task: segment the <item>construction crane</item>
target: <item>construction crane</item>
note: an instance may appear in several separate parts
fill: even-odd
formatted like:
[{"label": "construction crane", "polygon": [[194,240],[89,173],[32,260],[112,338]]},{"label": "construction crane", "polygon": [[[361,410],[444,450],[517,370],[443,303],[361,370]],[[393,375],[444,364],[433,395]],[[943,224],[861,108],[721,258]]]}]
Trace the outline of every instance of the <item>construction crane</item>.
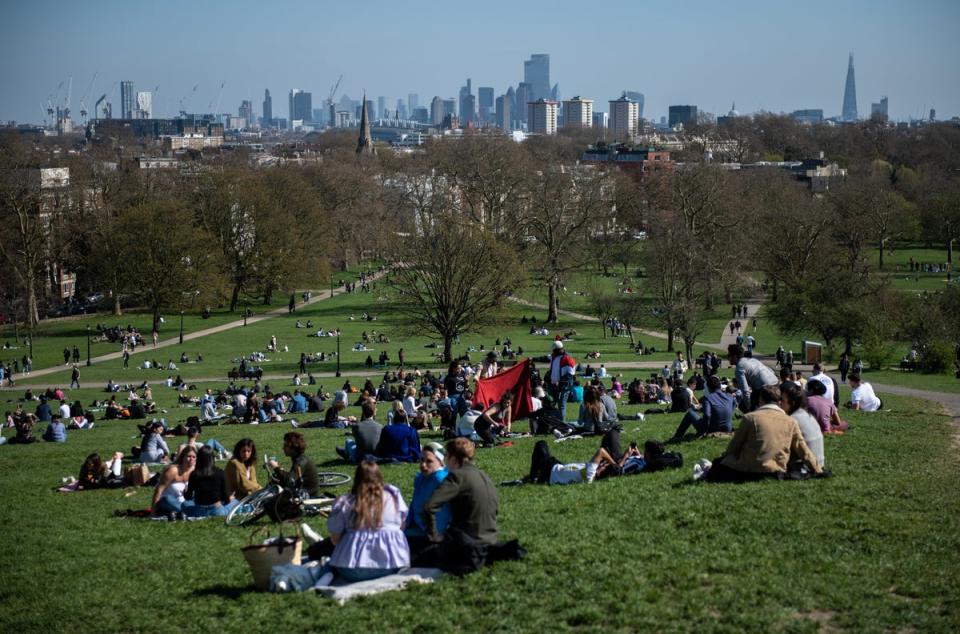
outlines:
[{"label": "construction crane", "polygon": [[336,115],[335,110],[333,107],[335,94],[342,80],[343,76],[342,73],[332,88],[326,101],[327,108],[330,119],[329,123],[330,127],[336,127]]},{"label": "construction crane", "polygon": [[65,118],[69,117],[70,113],[70,109],[72,94],[72,75],[69,80],[68,91],[64,103],[63,117]]},{"label": "construction crane", "polygon": [[332,88],[330,92],[327,101],[327,105],[332,104],[336,92],[342,80],[343,76],[342,73],[335,84]]},{"label": "construction crane", "polygon": [[[218,90],[216,97],[212,100],[208,106],[208,112],[212,114],[216,114],[216,110],[219,110],[223,90],[226,82],[222,82]],[[214,110],[214,104],[216,104],[216,108]]]},{"label": "construction crane", "polygon": [[80,101],[80,114],[83,119],[86,120],[88,113],[86,102],[88,98],[93,92],[93,88],[99,73],[100,72],[96,71],[85,93]]},{"label": "construction crane", "polygon": [[55,108],[53,104],[57,101],[59,97],[59,93],[63,86],[64,82],[62,80],[58,85],[56,89],[47,97],[46,102],[46,112],[48,116],[53,116],[55,113]]},{"label": "construction crane", "polygon": [[192,89],[189,95],[184,97],[180,99],[179,103],[180,107],[180,114],[186,114],[186,109],[189,101],[196,92],[199,84],[195,84]]},{"label": "construction crane", "polygon": [[93,113],[95,119],[101,118],[99,117],[100,109],[100,104],[104,102],[107,97],[107,93],[105,93],[96,101]]}]

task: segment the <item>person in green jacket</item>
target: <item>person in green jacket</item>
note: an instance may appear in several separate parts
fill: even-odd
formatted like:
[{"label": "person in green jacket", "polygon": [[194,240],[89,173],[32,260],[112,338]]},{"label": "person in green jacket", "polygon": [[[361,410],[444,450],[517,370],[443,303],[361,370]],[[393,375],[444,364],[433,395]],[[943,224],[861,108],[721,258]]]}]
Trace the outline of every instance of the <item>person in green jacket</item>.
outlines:
[{"label": "person in green jacket", "polygon": [[422,514],[429,538],[434,542],[443,539],[437,531],[436,515],[448,503],[452,518],[446,534],[459,530],[477,541],[487,544],[495,544],[497,540],[497,526],[498,498],[495,486],[488,476],[474,465],[475,444],[466,438],[458,438],[446,443],[446,459],[449,475],[425,503]]}]

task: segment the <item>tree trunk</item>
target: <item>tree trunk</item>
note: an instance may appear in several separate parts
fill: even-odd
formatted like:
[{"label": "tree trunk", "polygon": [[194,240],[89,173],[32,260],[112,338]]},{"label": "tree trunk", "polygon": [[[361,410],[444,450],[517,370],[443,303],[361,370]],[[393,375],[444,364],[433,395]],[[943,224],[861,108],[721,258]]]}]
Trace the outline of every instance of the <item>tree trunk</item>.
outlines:
[{"label": "tree trunk", "polygon": [[160,326],[160,309],[159,305],[154,305],[153,307],[152,332],[159,332]]},{"label": "tree trunk", "polygon": [[884,263],[884,251],[886,239],[879,239],[879,269],[883,271]]},{"label": "tree trunk", "polygon": [[686,360],[691,369],[693,368],[693,358],[694,360],[693,351],[693,340],[685,340]]},{"label": "tree trunk", "polygon": [[775,303],[778,301],[778,280],[774,279],[773,281],[771,301]]},{"label": "tree trunk", "polygon": [[452,359],[452,349],[453,341],[454,337],[449,335],[444,335],[443,351],[444,363],[450,363]]},{"label": "tree trunk", "polygon": [[954,239],[947,239],[947,262],[952,265],[953,261],[953,245]]},{"label": "tree trunk", "polygon": [[119,293],[114,292],[113,297],[113,305],[112,312],[113,316],[117,316],[118,317],[122,315],[122,310],[119,295]]},{"label": "tree trunk", "polygon": [[235,284],[232,290],[230,304],[230,311],[231,313],[235,312],[238,304],[239,298],[240,286],[239,284]]},{"label": "tree trunk", "polygon": [[627,330],[629,337],[631,346],[635,346],[634,334],[633,333],[632,326],[629,324],[627,324]]},{"label": "tree trunk", "polygon": [[852,354],[852,340],[850,336],[845,336],[845,352],[848,356]]},{"label": "tree trunk", "polygon": [[264,292],[264,296],[263,301],[264,305],[268,306],[272,303],[273,285],[272,283],[268,283],[265,287]]},{"label": "tree trunk", "polygon": [[26,281],[27,291],[27,304],[26,308],[27,314],[27,322],[30,327],[39,324],[39,315],[38,304],[35,285],[35,277],[32,273],[28,273]]},{"label": "tree trunk", "polygon": [[554,323],[558,320],[557,311],[557,307],[558,303],[557,298],[557,291],[556,284],[550,283],[548,286],[548,314],[546,320],[549,323]]},{"label": "tree trunk", "polygon": [[668,328],[666,333],[667,337],[667,351],[671,353],[674,349],[673,344],[675,330],[673,327]]}]

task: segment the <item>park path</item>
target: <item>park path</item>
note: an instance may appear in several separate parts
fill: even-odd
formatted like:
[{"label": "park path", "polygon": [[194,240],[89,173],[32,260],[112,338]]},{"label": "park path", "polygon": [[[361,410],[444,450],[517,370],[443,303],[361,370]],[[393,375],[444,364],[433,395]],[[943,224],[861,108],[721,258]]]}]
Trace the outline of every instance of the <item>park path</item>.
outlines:
[{"label": "park path", "polygon": [[[184,334],[183,341],[185,342],[267,320],[280,316],[289,314],[289,307],[285,305],[269,311],[249,317],[245,321],[243,318],[217,326]],[[33,370],[29,375],[22,372],[15,375],[15,381],[20,382],[66,370],[73,364],[67,364]],[[130,353],[131,357],[141,353],[167,347],[181,345],[179,335],[171,338],[158,341],[156,346],[149,344],[138,347]],[[310,301],[297,305],[301,307],[313,304],[347,292],[342,288],[332,290],[309,291],[312,295]],[[107,361],[121,359],[124,353],[119,351],[102,355],[90,359],[91,365]],[[371,282],[376,280],[383,276],[384,272],[379,272],[367,278]]]},{"label": "park path", "polygon": [[736,344],[737,332],[735,331],[731,333],[730,324],[739,320],[741,323],[741,333],[745,339],[748,334],[752,332],[752,322],[757,316],[763,304],[757,300],[753,300],[746,304],[748,316],[740,318],[736,317],[731,318],[724,326],[721,334],[720,343],[720,347],[725,351],[730,344]]},{"label": "park path", "polygon": [[[599,323],[599,318],[592,316],[561,309],[558,309],[558,314],[565,315],[579,320]],[[512,302],[540,310],[549,310],[546,305],[541,304],[513,296],[508,297]],[[634,329],[634,332],[642,335],[659,338],[665,340],[667,337],[666,333],[652,330],[642,329]],[[697,342],[696,345],[700,347],[705,347],[719,350],[720,349],[726,349],[719,344],[711,343]]]}]

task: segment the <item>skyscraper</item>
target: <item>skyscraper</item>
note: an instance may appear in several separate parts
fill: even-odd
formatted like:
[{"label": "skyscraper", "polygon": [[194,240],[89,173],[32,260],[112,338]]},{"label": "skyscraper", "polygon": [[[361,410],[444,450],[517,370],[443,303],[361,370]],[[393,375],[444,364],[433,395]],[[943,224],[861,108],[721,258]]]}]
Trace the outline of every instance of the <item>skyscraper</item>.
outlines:
[{"label": "skyscraper", "polygon": [[312,120],[312,93],[303,91],[299,89],[291,89],[289,96],[289,117],[291,122],[297,120],[308,122]]},{"label": "skyscraper", "polygon": [[242,100],[241,104],[238,110],[239,117],[244,118],[248,127],[254,123],[252,100]]},{"label": "skyscraper", "polygon": [[885,96],[881,98],[880,103],[871,103],[871,119],[878,119],[882,121],[888,121],[888,97]]},{"label": "skyscraper", "polygon": [[121,118],[126,119],[130,119],[134,118],[135,97],[132,81],[121,81],[120,85],[121,95]]},{"label": "skyscraper", "polygon": [[272,98],[269,89],[265,89],[264,94],[264,98],[262,106],[263,111],[262,124],[264,127],[268,127],[272,125],[271,122],[273,118],[272,111]]},{"label": "skyscraper", "polygon": [[584,99],[577,96],[572,99],[564,101],[564,127],[574,129],[587,129],[593,126],[593,99]]},{"label": "skyscraper", "polygon": [[550,58],[548,54],[532,54],[529,60],[524,61],[524,80],[530,87],[529,101],[535,101],[539,99],[549,99],[551,95],[550,74],[549,66],[550,64]]},{"label": "skyscraper", "polygon": [[523,123],[527,123],[528,104],[536,100],[533,94],[530,84],[526,82],[521,82],[518,86],[515,95],[516,106],[514,115],[517,120]]},{"label": "skyscraper", "polygon": [[609,101],[609,120],[608,127],[612,137],[616,139],[629,138],[636,133],[639,120],[639,107],[637,103],[624,94],[619,99],[615,100]]},{"label": "skyscraper", "polygon": [[377,119],[382,119],[387,118],[386,108],[387,100],[386,96],[378,96],[377,101],[377,105],[376,116],[373,116],[373,113],[370,113],[372,118]]},{"label": "skyscraper", "polygon": [[630,99],[638,103],[638,115],[641,119],[643,117],[645,98],[644,93],[637,91],[624,91],[623,94]]},{"label": "skyscraper", "polygon": [[409,112],[414,112],[419,106],[419,95],[416,93],[409,93],[408,95],[407,104]]},{"label": "skyscraper", "polygon": [[857,103],[853,57],[850,52],[844,93],[841,120],[849,122],[856,121],[858,116],[857,113]]},{"label": "skyscraper", "polygon": [[534,102],[529,103],[528,110],[529,131],[534,134],[555,135],[557,131],[557,122],[558,106],[557,102],[543,99],[539,99]]},{"label": "skyscraper", "polygon": [[695,124],[698,119],[698,109],[696,105],[673,105],[668,108],[669,119],[668,120],[669,127],[673,128],[679,124],[686,125]]},{"label": "skyscraper", "polygon": [[459,91],[459,109],[460,119],[463,124],[471,122],[475,120],[475,108],[476,104],[472,94],[472,82],[470,78],[467,78],[465,86],[462,86]]},{"label": "skyscraper", "polygon": [[491,87],[478,87],[479,120],[483,123],[490,123],[492,119],[492,115],[494,104],[494,89]]},{"label": "skyscraper", "polygon": [[496,98],[496,125],[506,131],[510,131],[512,123],[511,114],[511,97],[509,94],[505,94]]},{"label": "skyscraper", "polygon": [[431,101],[430,122],[433,125],[441,125],[444,117],[444,102],[439,96],[435,96]]}]

